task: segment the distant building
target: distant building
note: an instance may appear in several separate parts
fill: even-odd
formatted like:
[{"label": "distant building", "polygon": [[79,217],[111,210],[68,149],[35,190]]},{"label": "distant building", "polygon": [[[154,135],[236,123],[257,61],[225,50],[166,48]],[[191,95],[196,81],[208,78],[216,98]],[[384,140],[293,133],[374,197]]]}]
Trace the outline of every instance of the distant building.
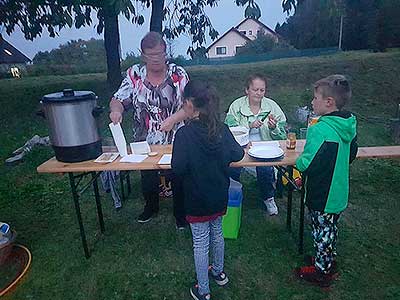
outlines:
[{"label": "distant building", "polygon": [[260,31],[264,31],[264,33],[270,35],[277,40],[278,38],[277,34],[270,28],[261,22],[255,19],[250,18],[246,18],[240,22],[237,26],[233,27],[222,35],[222,36],[212,43],[207,49],[207,58],[222,58],[235,56],[237,49],[245,45],[247,41],[256,39],[257,35]]},{"label": "distant building", "polygon": [[20,77],[22,72],[26,70],[26,65],[32,61],[21,52],[5,40],[0,33],[0,74],[11,74],[12,77]]}]

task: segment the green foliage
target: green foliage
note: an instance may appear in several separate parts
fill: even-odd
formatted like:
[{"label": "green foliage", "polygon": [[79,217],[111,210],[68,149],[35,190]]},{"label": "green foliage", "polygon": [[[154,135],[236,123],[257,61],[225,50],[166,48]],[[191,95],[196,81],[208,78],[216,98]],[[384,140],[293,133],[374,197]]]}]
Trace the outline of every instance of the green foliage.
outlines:
[{"label": "green foliage", "polygon": [[243,6],[247,4],[247,8],[246,6],[244,17],[247,18],[251,18],[256,19],[258,20],[261,16],[261,10],[257,3],[253,0],[237,0],[235,1],[238,6]]},{"label": "green foliage", "polygon": [[87,73],[97,73],[106,71],[106,65],[104,44],[104,40],[97,40],[92,38],[88,41],[80,40],[72,40],[65,44],[61,45],[56,49],[50,51],[40,52],[33,57],[33,65],[27,66],[28,75],[34,76],[41,75],[61,75]]},{"label": "green foliage", "polygon": [[211,40],[215,40],[219,34],[213,26],[205,10],[207,6],[212,7],[217,6],[218,0],[210,0],[206,1],[190,0],[185,1],[175,0],[165,7],[164,14],[167,23],[164,28],[163,33],[167,39],[173,39],[178,37],[185,32],[190,38],[192,43],[187,52],[192,58],[201,56],[206,40],[206,33],[210,36]]},{"label": "green foliage", "polygon": [[338,44],[339,32],[339,25],[340,17],[332,16],[331,12],[334,6],[333,1],[327,1],[323,2],[319,0],[306,0],[301,4],[299,4],[293,16],[289,17],[287,21],[281,25],[276,26],[275,31],[289,41],[294,47],[299,49],[316,48],[331,47]]},{"label": "green foliage", "polygon": [[130,52],[132,53],[127,54],[126,58],[122,61],[121,65],[121,69],[123,70],[127,70],[130,66],[141,63],[141,61],[140,56],[137,56],[134,52]]},{"label": "green foliage", "polygon": [[58,64],[74,64],[91,63],[93,60],[97,62],[101,61],[104,65],[105,60],[105,56],[104,41],[93,38],[87,41],[80,39],[76,40],[72,40],[66,43],[61,45],[56,49],[50,51],[40,52],[33,58],[33,64],[47,64],[51,63]]},{"label": "green foliage", "polygon": [[275,30],[297,48],[302,49],[308,48],[327,47],[338,45],[340,26],[340,17],[344,16],[343,35],[343,43],[342,48],[347,50],[362,49],[372,49],[381,51],[388,47],[398,47],[400,44],[400,2],[396,0],[354,0],[339,0],[331,1],[309,0],[303,0],[297,7],[293,16],[289,17],[287,21],[282,25],[278,24]]},{"label": "green foliage", "polygon": [[242,47],[238,48],[236,56],[251,55],[258,55],[270,52],[270,51],[275,50],[290,49],[290,46],[282,40],[277,39],[261,30],[257,34],[257,38],[253,40],[249,41]]}]

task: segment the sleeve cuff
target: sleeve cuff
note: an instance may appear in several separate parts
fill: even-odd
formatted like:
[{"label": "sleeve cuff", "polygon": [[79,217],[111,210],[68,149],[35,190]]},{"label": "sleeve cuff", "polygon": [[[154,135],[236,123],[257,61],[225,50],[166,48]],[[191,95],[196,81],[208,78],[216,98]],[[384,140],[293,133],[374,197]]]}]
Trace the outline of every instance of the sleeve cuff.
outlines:
[{"label": "sleeve cuff", "polygon": [[271,134],[276,135],[280,134],[280,130],[277,125],[274,129],[271,129],[269,128]]}]

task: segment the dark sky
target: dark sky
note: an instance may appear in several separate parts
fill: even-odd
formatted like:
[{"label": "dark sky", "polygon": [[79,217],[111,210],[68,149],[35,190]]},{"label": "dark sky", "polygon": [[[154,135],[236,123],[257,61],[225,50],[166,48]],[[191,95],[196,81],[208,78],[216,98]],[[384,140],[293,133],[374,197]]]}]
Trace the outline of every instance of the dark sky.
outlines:
[{"label": "dark sky", "polygon": [[[91,38],[101,39],[104,35],[98,35],[94,26],[78,29],[63,28],[57,38],[50,38],[45,30],[42,37],[37,38],[33,41],[29,41],[25,40],[21,32],[17,30],[9,36],[3,31],[3,37],[15,46],[26,55],[32,59],[37,52],[57,48],[60,44],[64,44],[71,39],[80,39],[87,40]],[[237,25],[244,17],[244,7],[239,7],[235,5],[234,0],[221,0],[218,6],[207,10],[209,16],[215,28],[221,35],[232,27]],[[149,28],[149,10],[143,11],[146,21],[142,26],[132,24],[120,15],[120,26],[121,48],[123,56],[132,51],[138,54],[138,50],[140,41]],[[259,20],[274,30],[277,21],[281,23],[286,19],[286,14],[282,13],[281,0],[258,0],[257,2],[261,8],[262,16]],[[181,36],[173,42],[173,51],[175,56],[181,54],[186,56],[186,50],[190,42],[189,37]],[[96,17],[92,18],[96,21]]]}]

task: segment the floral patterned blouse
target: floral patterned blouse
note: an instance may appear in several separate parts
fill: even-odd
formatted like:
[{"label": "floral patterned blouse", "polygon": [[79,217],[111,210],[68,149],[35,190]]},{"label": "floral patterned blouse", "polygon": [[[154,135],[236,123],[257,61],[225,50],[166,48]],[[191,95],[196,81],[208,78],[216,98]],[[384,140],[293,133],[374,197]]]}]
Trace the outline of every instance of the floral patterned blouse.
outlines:
[{"label": "floral patterned blouse", "polygon": [[172,63],[168,63],[168,68],[164,82],[157,86],[153,86],[146,78],[146,66],[135,65],[127,70],[126,76],[117,92],[114,94],[114,98],[122,102],[125,108],[133,107],[133,119],[134,141],[142,141],[146,140],[150,144],[171,144],[173,140],[175,132],[183,123],[176,124],[172,130],[168,132],[161,132],[159,129],[164,120],[181,109],[183,102],[183,94],[184,88],[189,80],[187,73],[183,68]]}]

